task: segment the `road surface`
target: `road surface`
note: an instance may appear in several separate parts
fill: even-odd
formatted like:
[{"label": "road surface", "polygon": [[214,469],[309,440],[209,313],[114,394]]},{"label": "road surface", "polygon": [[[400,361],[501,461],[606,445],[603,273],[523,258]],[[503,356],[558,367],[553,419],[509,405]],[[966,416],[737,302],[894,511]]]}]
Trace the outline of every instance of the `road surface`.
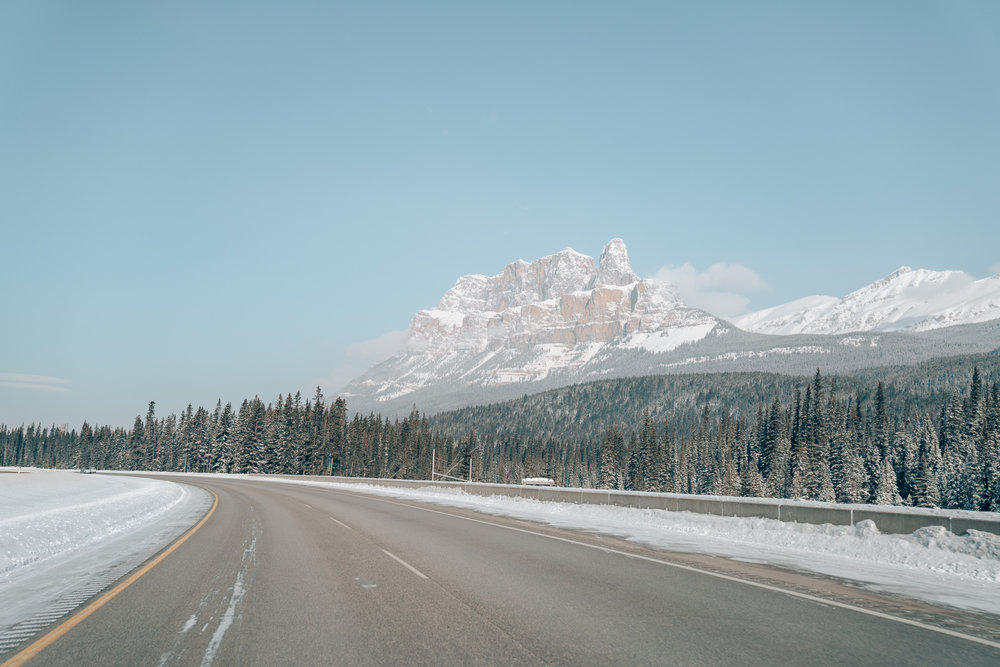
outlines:
[{"label": "road surface", "polygon": [[[1000,665],[1000,648],[895,620],[893,608],[907,605],[858,591],[859,604],[875,611],[869,614],[842,606],[843,587],[821,578],[784,573],[759,566],[732,564],[704,573],[722,559],[667,554],[616,540],[454,509],[306,486],[239,479],[176,478],[212,491],[219,500],[208,521],[161,561],[57,639],[51,641],[28,662],[32,665],[312,665],[397,664],[416,665],[483,664],[858,665]],[[935,623],[932,610],[909,613]],[[985,637],[1000,627],[987,618]]]}]

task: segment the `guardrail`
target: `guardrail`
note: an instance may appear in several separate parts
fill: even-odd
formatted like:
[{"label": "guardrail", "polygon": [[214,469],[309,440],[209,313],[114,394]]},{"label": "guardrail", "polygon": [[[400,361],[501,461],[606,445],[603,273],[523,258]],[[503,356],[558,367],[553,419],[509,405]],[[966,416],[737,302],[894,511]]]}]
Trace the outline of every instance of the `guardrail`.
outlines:
[{"label": "guardrail", "polygon": [[1000,535],[1000,513],[865,505],[834,504],[782,499],[746,498],[557,487],[545,487],[462,482],[316,476],[276,475],[253,475],[264,477],[410,488],[440,487],[461,489],[470,494],[484,496],[495,495],[528,498],[539,500],[692,512],[717,516],[754,517],[813,524],[853,525],[864,520],[872,520],[882,533],[908,534],[925,526],[941,526],[958,536],[971,529]]}]

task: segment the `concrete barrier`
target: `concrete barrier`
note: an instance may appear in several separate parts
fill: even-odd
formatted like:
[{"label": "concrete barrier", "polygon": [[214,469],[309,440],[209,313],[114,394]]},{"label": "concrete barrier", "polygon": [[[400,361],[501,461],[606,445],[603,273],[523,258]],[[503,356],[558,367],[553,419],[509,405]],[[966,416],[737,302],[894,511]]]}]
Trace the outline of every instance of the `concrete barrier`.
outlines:
[{"label": "concrete barrier", "polygon": [[951,519],[951,532],[957,535],[960,535],[971,529],[983,532],[987,532],[1000,535],[1000,518],[979,518],[955,517]]},{"label": "concrete barrier", "polygon": [[703,496],[681,496],[676,499],[676,503],[677,511],[685,511],[703,514],[722,516],[726,516],[725,503],[722,499]]},{"label": "concrete barrier", "polygon": [[816,524],[853,525],[852,509],[848,507],[842,508],[838,507],[818,506],[807,504],[800,504],[786,501],[779,504],[779,521],[794,522]]},{"label": "concrete barrier", "polygon": [[617,491],[607,493],[609,494],[603,501],[598,503],[622,507],[629,507],[643,509],[655,509],[671,511],[676,511],[676,500],[664,494],[640,493],[629,493]]},{"label": "concrete barrier", "polygon": [[937,525],[951,530],[951,519],[947,516],[939,516],[923,514],[896,513],[876,510],[854,509],[852,522],[855,524],[864,520],[872,520],[878,527],[880,531],[885,533],[908,534],[920,528]]},{"label": "concrete barrier", "polygon": [[273,475],[251,475],[270,478],[373,485],[413,489],[430,487],[457,488],[474,495],[485,496],[497,495],[553,501],[690,512],[720,516],[757,517],[812,524],[854,525],[863,520],[872,520],[882,533],[908,534],[925,526],[943,526],[958,536],[970,529],[1000,535],[1000,513],[953,510],[926,510],[860,505],[834,505],[782,499],[730,498],[713,496],[586,489],[458,482],[317,476]]},{"label": "concrete barrier", "polygon": [[741,502],[725,502],[726,516],[764,518],[776,520],[780,520],[781,505],[778,503]]}]

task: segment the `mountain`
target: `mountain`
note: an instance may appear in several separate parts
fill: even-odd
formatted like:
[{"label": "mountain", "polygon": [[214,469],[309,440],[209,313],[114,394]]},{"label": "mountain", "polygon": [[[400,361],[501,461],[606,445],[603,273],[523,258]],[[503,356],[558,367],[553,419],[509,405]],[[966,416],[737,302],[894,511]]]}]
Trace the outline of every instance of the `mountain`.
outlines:
[{"label": "mountain", "polygon": [[[809,375],[821,367],[824,373],[841,373],[879,366],[913,364],[943,356],[985,353],[1000,347],[1000,319],[987,318],[996,307],[994,279],[975,282],[958,272],[937,273],[904,269],[843,299],[812,297],[738,319],[735,325],[684,304],[671,283],[637,277],[632,271],[624,241],[615,238],[606,245],[598,261],[569,249],[529,262],[518,260],[494,276],[472,275],[461,277],[434,308],[420,311],[412,318],[407,348],[350,383],[341,393],[355,411],[403,416],[415,405],[425,414],[506,400],[565,386],[605,379],[667,374],[757,372]],[[989,321],[934,329],[934,323],[976,321]]]},{"label": "mountain", "polygon": [[[712,316],[684,305],[670,284],[634,276],[623,240],[615,238],[606,245],[596,266],[592,258],[569,249],[531,262],[518,260],[493,277],[473,275],[460,278],[454,287],[444,295],[437,309],[419,311],[411,323],[411,349],[426,360],[447,357],[446,369],[434,362],[435,375],[417,381],[440,379],[440,371],[458,371],[466,360],[475,359],[475,376],[490,384],[540,379],[553,370],[583,365],[603,346],[612,341],[620,345],[662,351],[705,337],[720,321]],[[532,364],[507,367],[507,355],[531,356]],[[460,377],[469,377],[469,371],[464,369]]]},{"label": "mountain", "polygon": [[1000,274],[977,281],[961,271],[934,271],[902,267],[887,276],[842,298],[819,296],[808,297],[745,315],[733,320],[736,326],[751,332],[779,335],[802,334],[841,334],[853,332],[888,331],[925,331],[958,325],[986,322],[1000,318]]},{"label": "mountain", "polygon": [[517,260],[495,276],[470,275],[462,277],[444,295],[436,308],[419,311],[412,320],[407,350],[371,370],[346,388],[345,395],[384,403],[435,385],[446,385],[454,388],[498,386],[537,382],[555,374],[582,373],[596,362],[633,351],[665,352],[706,337],[715,330],[725,328],[717,318],[683,304],[670,284],[652,279],[639,279],[632,271],[624,241],[614,238],[604,248],[599,261],[570,249],[529,262]]}]

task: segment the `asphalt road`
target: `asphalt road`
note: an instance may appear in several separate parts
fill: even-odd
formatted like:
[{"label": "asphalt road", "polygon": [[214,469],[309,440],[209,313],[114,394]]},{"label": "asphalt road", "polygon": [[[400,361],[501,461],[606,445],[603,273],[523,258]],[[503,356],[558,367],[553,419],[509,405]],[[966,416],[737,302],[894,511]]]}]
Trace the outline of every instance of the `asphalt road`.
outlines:
[{"label": "asphalt road", "polygon": [[1000,649],[884,618],[660,562],[654,552],[616,541],[448,508],[296,485],[245,480],[198,479],[194,484],[212,490],[219,498],[217,509],[199,531],[123,591],[37,654],[30,665],[315,665],[394,664],[417,665],[481,664],[840,665],[1000,665]]}]

